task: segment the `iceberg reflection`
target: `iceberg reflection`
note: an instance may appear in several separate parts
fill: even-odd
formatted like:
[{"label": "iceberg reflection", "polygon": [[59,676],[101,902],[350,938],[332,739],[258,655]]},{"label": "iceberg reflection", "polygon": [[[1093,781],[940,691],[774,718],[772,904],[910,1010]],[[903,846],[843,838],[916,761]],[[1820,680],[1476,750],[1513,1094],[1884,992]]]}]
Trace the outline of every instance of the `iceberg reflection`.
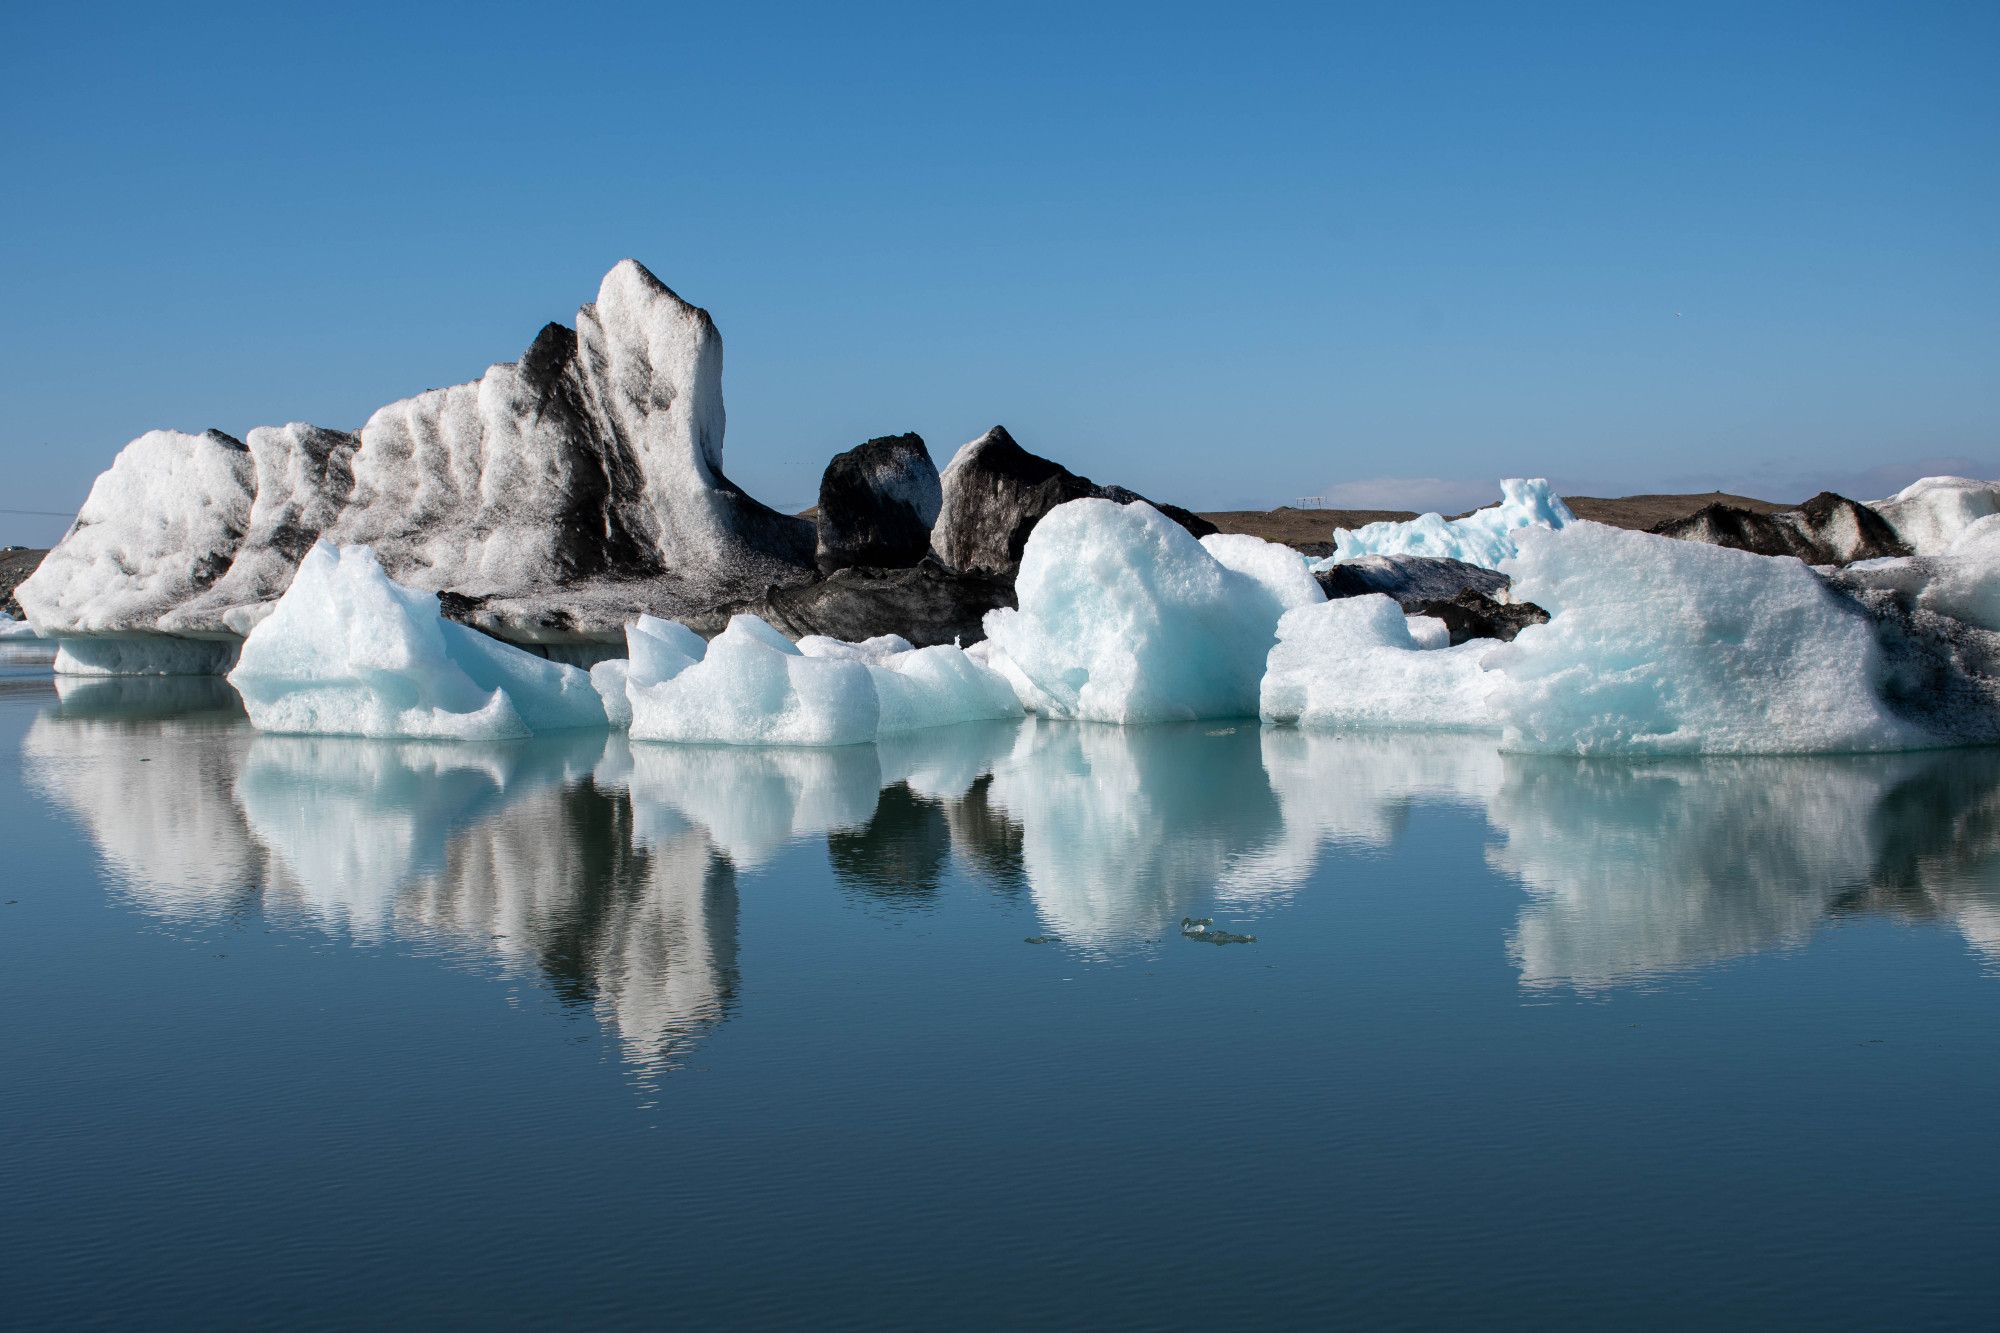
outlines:
[{"label": "iceberg reflection", "polygon": [[1800,943],[1826,923],[1859,914],[1949,924],[1996,966],[2000,953],[2000,752],[1963,751],[1840,759],[1706,759],[1629,763],[1498,755],[1482,737],[1327,734],[1214,723],[1127,728],[1031,719],[951,728],[872,745],[804,750],[631,744],[619,733],[564,733],[495,745],[256,735],[219,680],[59,678],[60,704],[31,724],[22,748],[28,781],[86,825],[125,896],[168,920],[261,910],[360,938],[426,940],[544,980],[567,1003],[591,1008],[637,1067],[670,1067],[738,1003],[738,876],[817,842],[847,902],[873,910],[929,910],[962,881],[1025,897],[1044,931],[1085,952],[1107,954],[1160,941],[1186,916],[1276,911],[1329,860],[1351,864],[1398,846],[1414,808],[1445,807],[1479,815],[1492,832],[1485,863],[1528,894],[1503,945],[1524,987],[1589,990],[1636,983]]},{"label": "iceberg reflection", "polygon": [[1866,912],[1952,923],[1989,959],[2000,961],[1991,927],[2000,901],[1993,864],[2000,851],[2000,751],[1952,751],[1885,756],[1713,759],[1634,764],[1511,757],[1488,814],[1505,841],[1488,852],[1492,866],[1519,880],[1532,897],[1508,942],[1525,985],[1590,989],[1643,980],[1800,943],[1829,920]]}]

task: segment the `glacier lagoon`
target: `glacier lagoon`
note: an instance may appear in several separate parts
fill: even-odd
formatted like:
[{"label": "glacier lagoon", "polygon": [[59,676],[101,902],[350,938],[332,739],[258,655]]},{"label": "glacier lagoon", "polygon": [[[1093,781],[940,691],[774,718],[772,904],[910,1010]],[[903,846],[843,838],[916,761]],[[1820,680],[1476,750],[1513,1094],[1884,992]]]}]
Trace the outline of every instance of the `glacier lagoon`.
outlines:
[{"label": "glacier lagoon", "polygon": [[782,1326],[1659,1322],[1863,1326],[1977,1323],[1991,1311],[2000,1173],[1985,1133],[2000,1089],[2000,751],[1619,762],[1495,754],[1490,737],[1319,734],[1226,722],[1127,728],[1026,719],[817,750],[653,746],[600,730],[485,745],[258,735],[219,679],[57,679],[24,668],[0,680],[0,791],[11,866],[0,931],[8,1022],[0,1048],[0,1222],[14,1319],[163,1326],[347,1321]]}]

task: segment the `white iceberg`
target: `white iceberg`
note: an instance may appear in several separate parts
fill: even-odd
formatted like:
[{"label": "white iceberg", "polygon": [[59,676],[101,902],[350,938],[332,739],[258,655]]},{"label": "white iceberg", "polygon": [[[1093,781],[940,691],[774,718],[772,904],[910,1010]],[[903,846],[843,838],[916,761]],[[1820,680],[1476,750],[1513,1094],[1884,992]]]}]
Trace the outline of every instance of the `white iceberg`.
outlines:
[{"label": "white iceberg", "polygon": [[1493,682],[1481,664],[1495,644],[1479,639],[1454,647],[1440,646],[1444,624],[1429,617],[1407,617],[1394,600],[1379,593],[1306,606],[1284,614],[1261,686],[1260,713],[1265,721],[1327,730],[1357,728],[1497,729],[1497,723],[1485,700]]},{"label": "white iceberg", "polygon": [[635,673],[627,687],[632,709],[631,734],[634,740],[750,745],[765,744],[819,746],[857,744],[875,739],[881,712],[869,667],[858,661],[806,656],[782,634],[755,616],[738,614],[707,647],[704,656],[663,679],[647,680]]},{"label": "white iceberg", "polygon": [[227,571],[250,521],[254,463],[243,443],[216,431],[197,436],[157,429],[131,441],[95,481],[69,532],[15,592],[28,620],[42,633],[101,634],[153,630],[162,616],[209,586]]},{"label": "white iceberg", "polygon": [[[917,650],[893,635],[853,644],[813,635],[795,645],[758,616],[736,615],[722,634],[706,645],[685,627],[647,617],[627,630],[631,659],[626,681],[633,739],[742,745],[765,744],[816,746],[855,744],[926,728],[1020,715],[1021,707],[1008,680],[956,647],[945,644]],[[609,683],[616,671],[609,663],[597,671]]]},{"label": "white iceberg", "polygon": [[1501,561],[1515,554],[1521,533],[1537,529],[1560,529],[1577,520],[1546,479],[1510,478],[1502,481],[1503,501],[1452,521],[1432,512],[1408,521],[1370,523],[1358,529],[1337,528],[1334,533],[1334,554],[1317,567],[1322,568],[1368,555],[1411,555],[1448,558],[1491,569],[1499,568]]},{"label": "white iceberg", "polygon": [[1082,499],[1056,507],[1037,525],[1027,542],[1016,587],[1020,609],[989,612],[984,624],[992,645],[980,656],[1013,683],[1025,707],[1052,717],[1127,723],[1256,715],[1259,684],[1281,614],[1325,599],[1317,584],[1290,550],[1249,537],[1210,537],[1200,542],[1148,504]]},{"label": "white iceberg", "polygon": [[2000,482],[1941,476],[1920,479],[1888,499],[1870,502],[1869,506],[1882,516],[1915,556],[1934,556],[1946,554],[1961,534],[1981,519],[2000,512]]},{"label": "white iceberg", "polygon": [[254,727],[269,732],[423,738],[502,739],[561,729],[607,725],[605,710],[586,672],[536,656],[441,617],[436,594],[416,592],[390,580],[371,551],[361,547],[336,548],[323,540],[308,551],[288,591],[246,639],[229,681],[242,696]]},{"label": "white iceberg", "polygon": [[629,729],[634,714],[629,691],[632,682],[650,686],[670,679],[705,656],[707,644],[699,635],[678,622],[644,614],[624,627],[628,656],[600,662],[590,668],[591,681],[603,701],[608,720],[615,729]]},{"label": "white iceberg", "polygon": [[1904,749],[1936,744],[1938,740],[1892,714],[1879,693],[1886,663],[1869,617],[1797,561],[1579,522],[1563,531],[1524,534],[1519,555],[1506,565],[1516,595],[1550,611],[1548,624],[1527,627],[1513,642],[1488,649],[1487,665],[1499,673],[1487,701],[1506,730],[1503,750],[1592,754],[1790,753]]},{"label": "white iceberg", "polygon": [[248,526],[226,571],[204,591],[160,617],[157,626],[166,632],[200,634],[247,634],[288,587],[300,558],[337,518],[352,488],[351,461],[360,441],[353,435],[296,422],[280,427],[260,427],[247,432],[244,443],[251,460],[253,500],[248,513]]},{"label": "white iceberg", "polygon": [[936,727],[1021,716],[1022,706],[1008,679],[952,645],[937,645],[893,654],[878,663],[865,663],[876,688],[880,708],[879,735],[889,736]]}]

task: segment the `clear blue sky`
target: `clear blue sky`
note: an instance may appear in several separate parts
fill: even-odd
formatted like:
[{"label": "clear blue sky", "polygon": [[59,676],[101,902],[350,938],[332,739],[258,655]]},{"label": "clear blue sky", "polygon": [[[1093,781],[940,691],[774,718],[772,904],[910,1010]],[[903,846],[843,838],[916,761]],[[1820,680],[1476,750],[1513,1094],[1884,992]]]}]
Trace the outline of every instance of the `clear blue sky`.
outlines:
[{"label": "clear blue sky", "polygon": [[[1082,6],[9,5],[0,21],[6,260],[0,268],[0,505],[69,511],[121,443],[151,426],[232,430],[293,419],[354,428],[379,404],[516,358],[544,320],[568,320],[612,262],[632,254],[717,317],[726,339],[729,471],[772,503],[808,502],[826,457],[870,435],[917,429],[939,459],[993,422],[1082,471],[1198,507],[1271,503],[1356,482],[1444,492],[1505,474],[1545,473],[1573,491],[1731,486],[1794,499],[1823,484],[1863,489],[1936,460],[2000,472],[2000,4],[1845,4]],[[0,540],[48,540],[64,523],[0,514]]]}]

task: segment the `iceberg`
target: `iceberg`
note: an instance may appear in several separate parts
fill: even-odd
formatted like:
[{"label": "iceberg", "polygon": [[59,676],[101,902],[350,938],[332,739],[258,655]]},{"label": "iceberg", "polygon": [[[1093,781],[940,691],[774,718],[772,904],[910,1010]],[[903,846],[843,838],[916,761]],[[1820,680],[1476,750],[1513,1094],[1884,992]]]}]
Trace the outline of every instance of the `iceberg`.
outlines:
[{"label": "iceberg", "polygon": [[281,427],[259,427],[248,432],[244,440],[252,465],[252,498],[246,530],[229,567],[210,587],[159,617],[159,628],[168,632],[246,634],[288,587],[300,559],[336,520],[353,487],[351,460],[361,441],[354,435],[297,422]]},{"label": "iceberg", "polygon": [[893,654],[881,662],[865,664],[876,688],[880,708],[879,735],[889,736],[936,727],[1021,716],[1023,708],[1009,680],[959,649],[945,644]]},{"label": "iceberg", "polygon": [[1319,729],[1413,728],[1452,730],[1498,729],[1485,698],[1493,682],[1481,664],[1496,645],[1480,639],[1449,648],[1445,624],[1431,617],[1410,617],[1386,594],[1369,594],[1289,610],[1277,624],[1277,644],[1271,649],[1260,693],[1260,715],[1267,722]]},{"label": "iceberg", "polygon": [[131,441],[96,480],[68,533],[15,592],[29,622],[43,635],[113,635],[152,632],[173,609],[208,589],[229,570],[252,518],[254,468],[251,454],[242,442],[214,430],[198,436],[158,429]]},{"label": "iceberg", "polygon": [[1911,608],[1947,617],[1978,629],[2000,633],[2000,514],[1978,520],[1963,529],[1941,553],[1927,556],[1893,557],[1858,562],[1827,576],[1837,586],[1864,597],[1871,592],[1889,593]]},{"label": "iceberg", "polygon": [[478,601],[474,622],[519,640],[560,640],[615,632],[642,605],[690,611],[811,574],[812,525],[764,507],[735,486],[723,472],[722,340],[708,312],[686,302],[629,258],[606,273],[594,302],[578,309],[575,329],[547,324],[518,362],[491,366],[480,379],[383,406],[364,424],[352,462],[352,491],[328,535],[339,543],[371,545],[398,581],[425,590],[450,590]]},{"label": "iceberg", "polygon": [[[575,329],[549,323],[517,362],[493,365],[472,382],[429,391],[379,408],[355,435],[300,423],[252,430],[244,443],[222,433],[150,432],[129,443],[96,482],[72,529],[20,589],[21,605],[44,635],[152,634],[236,642],[269,610],[316,539],[369,548],[399,584],[462,598],[462,618],[516,642],[576,646],[615,642],[620,626],[642,607],[690,614],[812,578],[814,525],[755,502],[723,472],[722,341],[708,313],[684,301],[635,261],[623,260],[605,275],[594,302],[578,309]],[[97,664],[155,666],[138,645]],[[226,668],[223,652],[206,669]]]},{"label": "iceberg", "polygon": [[1912,554],[1920,557],[1946,554],[1960,535],[1973,524],[2000,511],[2000,482],[1945,476],[1921,478],[1890,498],[1871,502],[1868,506],[1885,519]]},{"label": "iceberg", "polygon": [[606,726],[607,714],[589,675],[575,667],[552,662],[441,617],[437,595],[404,588],[390,579],[370,549],[338,548],[322,540],[307,553],[285,595],[247,637],[229,681],[241,695],[253,725],[263,732],[480,740],[504,739],[569,728]]},{"label": "iceberg", "polygon": [[627,687],[633,739],[741,745],[762,744],[819,746],[855,744],[916,730],[1020,715],[1021,707],[1008,680],[957,647],[943,644],[915,650],[894,635],[853,644],[814,635],[796,644],[756,616],[739,615],[707,646],[684,627],[646,617],[627,631],[631,657]]},{"label": "iceberg", "polygon": [[1870,617],[1799,562],[1578,521],[1560,533],[1533,530],[1521,535],[1520,553],[1506,564],[1515,593],[1549,610],[1551,619],[1490,650],[1485,664],[1499,673],[1487,702],[1504,728],[1503,750],[1592,754],[1791,753],[1893,750],[1940,744],[1940,739],[1895,715],[1881,697],[1887,666]]},{"label": "iceberg", "polygon": [[627,686],[632,709],[631,736],[635,740],[744,745],[839,746],[873,741],[880,721],[880,707],[870,669],[861,661],[809,656],[765,622],[748,614],[733,616],[726,629],[706,646],[705,655],[663,679],[646,679],[636,673]]},{"label": "iceberg", "polygon": [[1025,544],[1017,586],[1019,609],[989,612],[987,664],[1009,678],[1027,708],[1053,717],[1131,723],[1257,715],[1259,685],[1280,616],[1296,607],[1319,604],[1325,596],[1294,552],[1249,536],[1210,536],[1199,541],[1151,505],[1090,498],[1062,504],[1041,520]]},{"label": "iceberg", "polygon": [[1358,529],[1336,528],[1333,555],[1314,568],[1328,570],[1341,562],[1369,555],[1441,557],[1496,570],[1503,560],[1515,554],[1520,534],[1531,529],[1560,529],[1577,520],[1546,479],[1509,479],[1502,481],[1503,501],[1452,521],[1432,512],[1408,521],[1370,523]]}]

